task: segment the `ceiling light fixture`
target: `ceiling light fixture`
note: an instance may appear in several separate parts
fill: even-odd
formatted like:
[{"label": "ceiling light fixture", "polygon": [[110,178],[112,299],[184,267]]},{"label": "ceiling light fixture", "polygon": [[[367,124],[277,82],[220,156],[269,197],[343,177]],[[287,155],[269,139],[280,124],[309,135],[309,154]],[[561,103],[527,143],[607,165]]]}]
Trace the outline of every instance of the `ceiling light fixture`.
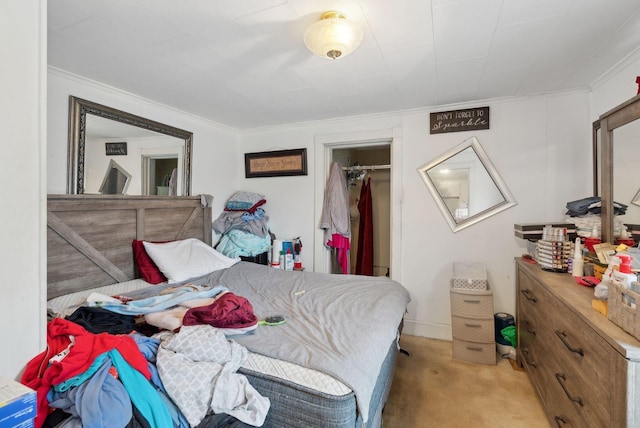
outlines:
[{"label": "ceiling light fixture", "polygon": [[354,51],[359,45],[363,37],[363,29],[357,24],[347,20],[345,16],[340,12],[336,11],[330,11],[322,14],[321,19],[308,27],[304,35],[304,42],[308,49],[317,55],[324,58],[335,59],[345,57]]}]

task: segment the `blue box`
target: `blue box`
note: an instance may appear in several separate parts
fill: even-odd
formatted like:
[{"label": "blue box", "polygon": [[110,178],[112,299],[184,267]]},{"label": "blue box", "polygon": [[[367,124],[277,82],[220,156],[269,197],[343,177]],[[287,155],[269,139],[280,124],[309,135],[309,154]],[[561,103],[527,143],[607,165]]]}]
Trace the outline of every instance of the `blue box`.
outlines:
[{"label": "blue box", "polygon": [[37,400],[35,391],[28,387],[8,378],[0,377],[0,427],[15,428],[27,428],[33,426],[33,421],[36,416]]}]

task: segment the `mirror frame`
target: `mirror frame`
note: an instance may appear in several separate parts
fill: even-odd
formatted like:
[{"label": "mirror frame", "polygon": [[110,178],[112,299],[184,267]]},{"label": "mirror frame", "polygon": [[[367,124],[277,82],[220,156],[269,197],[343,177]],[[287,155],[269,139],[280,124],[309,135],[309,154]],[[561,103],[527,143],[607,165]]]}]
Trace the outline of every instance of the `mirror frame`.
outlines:
[{"label": "mirror frame", "polygon": [[[471,137],[452,149],[417,169],[420,175],[453,232],[456,232],[479,222],[497,213],[516,205],[516,202],[509,190],[480,144],[476,137]],[[505,200],[461,221],[457,222],[447,207],[435,184],[431,179],[427,171],[469,148],[472,148],[484,168],[489,175],[498,190]]]},{"label": "mirror frame", "polygon": [[[601,178],[602,182],[601,193],[601,226],[602,230],[601,237],[602,242],[614,243],[613,198],[613,131],[618,128],[636,120],[640,119],[640,93],[634,97],[601,115],[599,119],[601,134]],[[594,145],[596,143],[594,133]]]},{"label": "mirror frame", "polygon": [[67,194],[83,194],[85,177],[85,148],[87,114],[92,114],[101,117],[181,139],[185,141],[183,165],[184,171],[184,176],[181,196],[190,196],[193,133],[113,108],[76,97],[69,96],[69,130],[68,143]]},{"label": "mirror frame", "polygon": [[114,195],[109,193],[105,193],[104,190],[108,182],[112,169],[116,169],[119,172],[126,177],[124,186],[121,192],[115,194],[126,194],[126,190],[127,190],[132,178],[132,175],[113,159],[111,159],[108,166],[103,179],[101,185],[99,189],[99,194],[103,194]]}]

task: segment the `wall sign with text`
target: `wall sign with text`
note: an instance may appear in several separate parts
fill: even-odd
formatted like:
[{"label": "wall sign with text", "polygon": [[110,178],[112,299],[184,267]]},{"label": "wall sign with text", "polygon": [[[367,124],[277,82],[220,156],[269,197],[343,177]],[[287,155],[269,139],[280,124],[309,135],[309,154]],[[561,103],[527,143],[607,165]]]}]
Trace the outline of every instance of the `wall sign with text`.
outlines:
[{"label": "wall sign with text", "polygon": [[245,153],[245,178],[285,176],[307,175],[307,163],[306,148],[301,149],[285,150],[263,152]]},{"label": "wall sign with text", "polygon": [[107,156],[120,155],[127,155],[127,143],[125,142],[109,142],[105,143],[105,153]]},{"label": "wall sign with text", "polygon": [[430,113],[430,134],[466,131],[474,130],[489,129],[489,107],[476,108],[457,110],[442,112]]}]

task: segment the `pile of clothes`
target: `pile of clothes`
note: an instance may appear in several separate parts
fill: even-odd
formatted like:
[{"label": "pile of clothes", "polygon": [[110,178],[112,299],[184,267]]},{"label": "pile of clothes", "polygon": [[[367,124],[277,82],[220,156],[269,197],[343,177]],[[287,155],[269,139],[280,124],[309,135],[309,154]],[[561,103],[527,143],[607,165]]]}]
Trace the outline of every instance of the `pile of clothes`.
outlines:
[{"label": "pile of clothes", "polygon": [[262,207],[266,202],[265,195],[257,193],[242,191],[237,191],[226,202],[224,210],[213,223],[213,231],[222,235],[215,249],[229,258],[253,258],[264,255],[266,260],[272,240],[268,225],[268,217]]},{"label": "pile of clothes", "polygon": [[[566,205],[567,210],[566,214],[572,217],[576,217],[591,214],[600,214],[601,210],[601,198],[597,196],[589,197],[574,201],[568,202]],[[624,215],[628,206],[614,201],[613,203],[614,215]]]},{"label": "pile of clothes", "polygon": [[[581,237],[595,237],[600,235],[601,221],[601,199],[598,195],[573,201],[567,202],[566,206],[567,210],[565,214],[570,217],[570,222],[575,224],[577,235]],[[621,231],[627,229],[622,219],[615,217],[625,215],[628,205],[613,201],[613,211],[614,235],[619,236]]]},{"label": "pile of clothes", "polygon": [[[150,296],[125,302],[95,293],[86,299],[102,303],[97,307],[82,306],[67,318],[54,318],[47,326],[47,349],[28,362],[20,381],[37,391],[37,412],[35,427],[111,427],[188,428],[197,425],[212,415],[228,415],[249,425],[262,426],[270,407],[269,399],[260,395],[237,370],[246,360],[248,350],[226,337],[225,333],[238,334],[255,328],[258,321],[248,300],[221,287],[208,288],[188,285],[177,287],[151,287]],[[132,317],[170,310],[177,302],[188,307],[177,331],[162,330],[151,338],[139,333]]]}]

